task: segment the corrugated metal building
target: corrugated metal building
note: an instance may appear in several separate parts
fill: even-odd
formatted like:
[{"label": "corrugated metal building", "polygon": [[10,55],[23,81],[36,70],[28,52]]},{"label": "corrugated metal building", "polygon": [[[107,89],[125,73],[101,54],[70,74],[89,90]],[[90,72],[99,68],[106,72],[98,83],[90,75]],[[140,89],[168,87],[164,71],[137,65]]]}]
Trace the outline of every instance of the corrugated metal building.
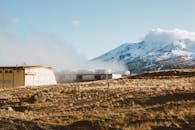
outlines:
[{"label": "corrugated metal building", "polygon": [[41,66],[5,66],[4,67],[0,67],[0,87],[3,88],[11,87],[22,86],[28,86],[45,85],[56,84],[56,81],[54,73],[52,69],[53,68]]},{"label": "corrugated metal building", "polygon": [[94,70],[85,70],[69,71],[65,71],[58,73],[57,74],[58,81],[59,83],[76,82],[80,82],[91,81],[100,80],[115,79],[123,77],[121,76],[126,76],[130,75],[130,72],[129,71],[113,72],[112,70],[108,69],[98,69]]},{"label": "corrugated metal building", "polygon": [[120,74],[77,74],[76,76],[76,80],[77,82],[92,81],[99,80],[114,79],[120,78],[123,76]]},{"label": "corrugated metal building", "polygon": [[75,76],[77,76],[76,79],[77,82],[91,81],[100,80],[113,79],[117,78],[121,78],[122,76],[122,74],[118,73],[114,73],[110,70],[102,69],[96,69],[98,70],[90,71],[86,71],[88,70],[82,71]]}]

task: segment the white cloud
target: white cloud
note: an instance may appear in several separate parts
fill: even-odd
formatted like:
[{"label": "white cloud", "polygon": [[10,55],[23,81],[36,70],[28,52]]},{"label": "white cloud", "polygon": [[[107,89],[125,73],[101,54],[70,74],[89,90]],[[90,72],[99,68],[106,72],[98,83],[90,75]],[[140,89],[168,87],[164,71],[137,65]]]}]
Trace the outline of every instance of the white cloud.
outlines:
[{"label": "white cloud", "polygon": [[73,26],[77,27],[80,26],[80,21],[78,20],[73,20],[72,22]]}]

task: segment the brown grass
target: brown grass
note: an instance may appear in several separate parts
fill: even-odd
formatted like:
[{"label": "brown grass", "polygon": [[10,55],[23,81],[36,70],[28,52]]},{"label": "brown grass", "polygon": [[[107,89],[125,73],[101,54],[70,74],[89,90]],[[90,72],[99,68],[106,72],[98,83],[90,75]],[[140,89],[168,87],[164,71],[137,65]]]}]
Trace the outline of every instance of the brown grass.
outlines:
[{"label": "brown grass", "polygon": [[[1,117],[0,126],[2,128],[8,128],[12,127],[17,129],[21,128],[34,129],[76,129],[80,130],[81,126],[84,129],[120,129],[129,130],[133,129],[140,130],[145,130],[149,129],[160,130],[170,129],[175,130],[179,129],[194,130],[195,128],[195,82],[194,69],[187,69],[183,70],[175,70],[155,72],[149,72],[139,75],[131,77],[113,80],[109,80],[109,86],[107,86],[107,81],[101,81],[78,83],[61,84],[53,86],[43,86],[35,87],[2,89],[0,92],[0,119]],[[8,109],[10,106],[13,110]]]}]

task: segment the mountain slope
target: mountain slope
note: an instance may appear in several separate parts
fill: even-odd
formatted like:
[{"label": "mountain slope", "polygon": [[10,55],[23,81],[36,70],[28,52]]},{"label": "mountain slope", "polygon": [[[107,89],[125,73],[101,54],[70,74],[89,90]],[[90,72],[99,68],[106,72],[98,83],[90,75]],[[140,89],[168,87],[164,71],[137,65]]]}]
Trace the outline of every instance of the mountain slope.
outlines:
[{"label": "mountain slope", "polygon": [[142,72],[146,70],[157,70],[164,69],[181,68],[194,67],[195,65],[195,33],[177,29],[171,30],[166,30],[160,29],[159,28],[151,31],[147,34],[143,40],[143,41],[136,43],[126,43],[100,56],[92,60],[95,61],[113,62],[117,61],[123,63],[127,66],[130,71],[135,72]]}]

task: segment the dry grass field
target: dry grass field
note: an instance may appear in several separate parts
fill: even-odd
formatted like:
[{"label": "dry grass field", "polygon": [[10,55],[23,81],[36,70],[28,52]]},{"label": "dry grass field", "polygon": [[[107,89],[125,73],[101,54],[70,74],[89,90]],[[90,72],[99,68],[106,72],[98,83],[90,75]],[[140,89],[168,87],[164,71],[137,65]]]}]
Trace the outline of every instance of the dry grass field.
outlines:
[{"label": "dry grass field", "polygon": [[174,70],[153,72],[149,72],[135,76],[127,77],[119,79],[111,80],[77,83],[60,84],[52,86],[22,87],[18,88],[0,89],[0,129],[37,130],[53,129],[58,130],[195,130],[195,69],[186,69],[184,70]]}]

